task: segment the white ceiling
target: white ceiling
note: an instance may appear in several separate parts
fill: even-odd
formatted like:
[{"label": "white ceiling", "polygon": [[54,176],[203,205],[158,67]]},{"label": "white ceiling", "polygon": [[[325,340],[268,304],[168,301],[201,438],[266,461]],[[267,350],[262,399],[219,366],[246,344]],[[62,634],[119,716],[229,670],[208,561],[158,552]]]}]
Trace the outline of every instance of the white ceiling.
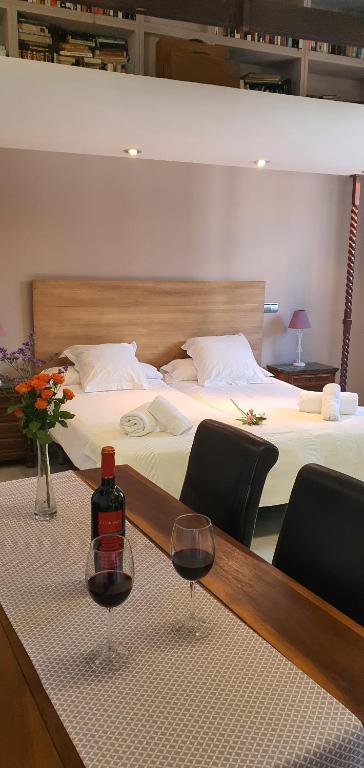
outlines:
[{"label": "white ceiling", "polygon": [[143,153],[134,163],[147,159],[252,167],[252,160],[263,157],[270,160],[270,169],[339,174],[361,173],[364,169],[364,106],[359,105],[288,96],[105,72],[0,57],[0,147],[123,157],[123,149],[130,146],[140,147]]}]

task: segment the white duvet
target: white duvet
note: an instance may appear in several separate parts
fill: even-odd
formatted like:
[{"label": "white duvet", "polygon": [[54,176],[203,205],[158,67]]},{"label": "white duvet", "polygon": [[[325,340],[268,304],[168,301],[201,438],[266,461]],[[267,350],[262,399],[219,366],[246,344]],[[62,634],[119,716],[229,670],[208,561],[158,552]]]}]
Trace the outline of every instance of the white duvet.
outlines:
[{"label": "white duvet", "polygon": [[[298,470],[306,463],[316,462],[364,480],[364,409],[359,407],[357,416],[341,417],[340,422],[324,422],[319,415],[298,412],[299,389],[283,382],[271,379],[268,383],[239,386],[202,387],[192,382],[180,383],[173,388],[159,382],[152,389],[96,393],[84,393],[80,387],[73,387],[76,397],[66,406],[76,414],[66,430],[57,425],[52,434],[78,468],[83,469],[100,466],[101,446],[110,444],[115,447],[117,464],[127,463],[174,496],[179,497],[186,470],[189,454],[196,428],[202,419],[211,418],[238,426],[236,410],[230,400],[231,396],[245,410],[251,407],[257,412],[265,410],[268,420],[258,427],[241,427],[274,443],[279,448],[279,460],[268,475],[261,501],[262,507],[287,503]],[[194,424],[191,431],[176,437],[162,433],[155,433],[141,437],[128,437],[121,432],[119,421],[122,415],[148,401],[159,394],[169,400]]]},{"label": "white duvet", "polygon": [[[197,426],[205,418],[220,418],[221,414],[161,382],[157,383],[147,390],[131,390],[90,393],[84,393],[80,386],[72,386],[76,397],[67,404],[67,409],[75,414],[75,418],[68,422],[68,428],[62,428],[58,424],[52,432],[52,436],[63,448],[74,464],[81,470],[99,466],[102,445],[111,445],[115,447],[117,464],[128,464],[176,497],[179,497],[187,466],[189,454]],[[193,428],[183,435],[175,436],[161,432],[149,434],[142,437],[131,437],[122,433],[120,426],[120,417],[152,399],[158,395],[162,395],[176,406],[193,424]],[[222,417],[223,421],[231,422],[229,418]]]},{"label": "white duvet", "polygon": [[249,431],[274,443],[279,448],[279,460],[268,475],[261,501],[261,506],[287,503],[298,470],[305,464],[313,462],[335,469],[364,481],[364,408],[359,407],[356,416],[342,416],[338,422],[323,421],[321,415],[301,413],[298,409],[298,400],[300,389],[279,380],[269,379],[267,383],[246,385],[223,385],[212,387],[203,387],[194,382],[180,382],[174,386],[202,404],[210,406],[218,411],[223,419],[229,418],[231,423],[240,424],[235,420],[239,414],[230,399],[234,399],[243,410],[253,408],[256,413],[265,412],[268,419],[258,427],[249,427]]}]

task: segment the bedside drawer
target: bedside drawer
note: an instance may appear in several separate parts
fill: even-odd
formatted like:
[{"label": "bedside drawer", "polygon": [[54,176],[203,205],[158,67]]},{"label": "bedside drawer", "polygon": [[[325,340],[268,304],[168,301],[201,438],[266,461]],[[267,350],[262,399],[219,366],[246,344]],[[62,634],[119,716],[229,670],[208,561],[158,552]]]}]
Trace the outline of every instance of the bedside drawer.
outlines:
[{"label": "bedside drawer", "polygon": [[14,422],[12,421],[17,421],[17,420],[14,414],[7,414],[7,407],[5,408],[1,408],[0,406],[0,423],[8,424]]},{"label": "bedside drawer", "polygon": [[0,440],[1,442],[4,438],[21,436],[25,439],[20,430],[17,421],[4,422],[0,420]]},{"label": "bedside drawer", "polygon": [[26,454],[27,448],[27,442],[25,437],[19,436],[20,437],[2,438],[0,440],[0,459],[7,459],[7,460],[19,458],[24,458]]},{"label": "bedside drawer", "polygon": [[313,375],[311,376],[296,376],[292,379],[292,383],[296,386],[304,389],[317,391],[321,391],[324,386],[329,383],[333,383],[334,379],[331,375]]}]

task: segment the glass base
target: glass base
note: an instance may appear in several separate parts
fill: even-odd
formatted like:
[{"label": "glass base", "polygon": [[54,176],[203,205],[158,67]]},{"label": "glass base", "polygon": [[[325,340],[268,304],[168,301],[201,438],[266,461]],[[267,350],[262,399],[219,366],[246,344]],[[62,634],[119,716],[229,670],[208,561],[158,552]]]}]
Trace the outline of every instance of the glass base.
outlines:
[{"label": "glass base", "polygon": [[93,651],[88,655],[87,660],[88,666],[95,670],[104,670],[111,669],[115,670],[121,668],[126,665],[129,657],[129,653],[128,649],[121,645],[112,644]]},{"label": "glass base", "polygon": [[295,361],[294,363],[293,361],[293,366],[300,368],[301,368],[305,367],[306,363],[301,361],[302,362]]},{"label": "glass base", "polygon": [[189,613],[184,617],[175,623],[174,628],[175,634],[179,636],[180,638],[190,640],[199,640],[208,637],[211,633],[211,628],[205,621],[203,617]]},{"label": "glass base", "polygon": [[57,513],[57,508],[56,507],[42,510],[38,510],[35,508],[33,515],[34,519],[38,521],[50,521],[54,519],[56,517]]}]

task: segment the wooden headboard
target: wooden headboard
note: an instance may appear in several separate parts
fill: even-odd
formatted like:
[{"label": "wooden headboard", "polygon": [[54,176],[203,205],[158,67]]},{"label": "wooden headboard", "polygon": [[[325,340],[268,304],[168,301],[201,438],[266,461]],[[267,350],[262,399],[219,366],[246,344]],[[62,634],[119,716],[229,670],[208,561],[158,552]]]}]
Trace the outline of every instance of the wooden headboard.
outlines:
[{"label": "wooden headboard", "polygon": [[36,357],[47,358],[62,351],[71,344],[93,344],[136,340],[138,346],[137,355],[140,360],[159,366],[175,358],[184,356],[181,346],[186,339],[192,336],[230,334],[242,331],[247,336],[258,362],[261,356],[263,310],[265,282],[220,281],[88,280],[70,280],[33,280],[33,308]]}]

